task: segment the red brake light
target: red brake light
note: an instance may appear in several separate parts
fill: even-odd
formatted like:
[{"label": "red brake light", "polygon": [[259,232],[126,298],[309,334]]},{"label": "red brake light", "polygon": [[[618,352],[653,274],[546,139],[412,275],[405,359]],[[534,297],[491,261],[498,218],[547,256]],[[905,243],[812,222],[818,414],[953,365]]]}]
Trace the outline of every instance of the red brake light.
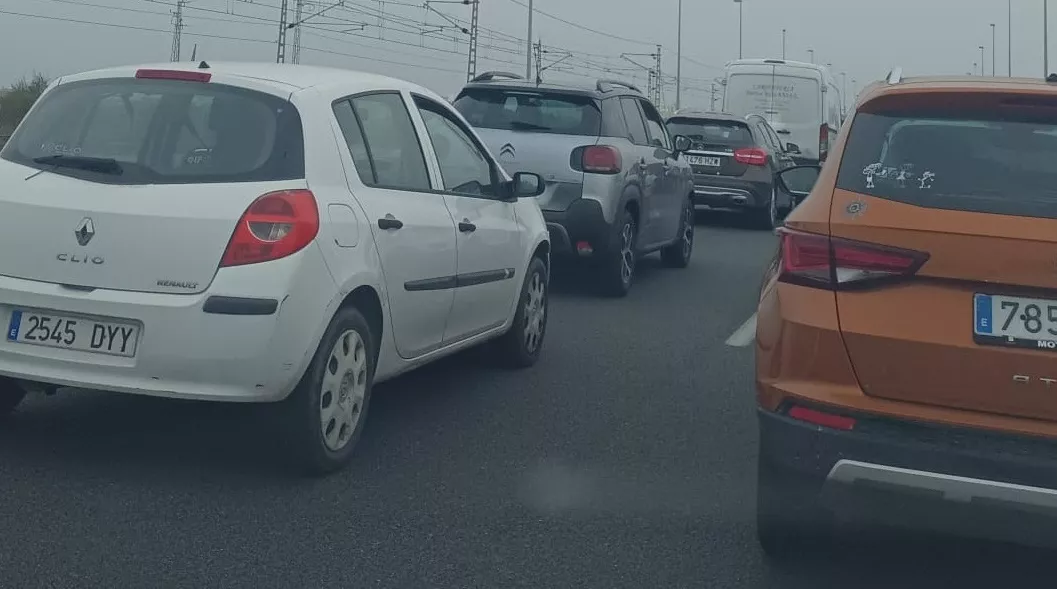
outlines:
[{"label": "red brake light", "polygon": [[622,171],[622,157],[620,152],[617,148],[606,145],[594,145],[583,148],[582,167],[584,172],[608,174],[615,174]]},{"label": "red brake light", "polygon": [[761,166],[765,165],[767,160],[767,153],[765,150],[758,148],[744,148],[735,150],[734,155],[735,160],[739,163],[750,165]]},{"label": "red brake light", "polygon": [[172,70],[146,69],[140,69],[136,71],[135,77],[139,79],[162,79],[201,82],[209,82],[211,78],[211,74],[207,72]]},{"label": "red brake light", "polygon": [[794,406],[787,411],[789,416],[795,419],[816,425],[842,430],[848,431],[854,428],[856,421],[854,418],[826,413],[800,406]]},{"label": "red brake light", "polygon": [[310,190],[287,190],[265,194],[252,203],[240,219],[219,265],[225,267],[252,264],[279,259],[296,253],[313,241],[319,231],[319,214],[314,196]]},{"label": "red brake light", "polygon": [[842,290],[872,285],[880,281],[890,281],[911,276],[916,273],[929,257],[926,253],[814,234],[804,233],[783,228],[779,230],[781,237],[781,264],[779,281],[831,290]]}]

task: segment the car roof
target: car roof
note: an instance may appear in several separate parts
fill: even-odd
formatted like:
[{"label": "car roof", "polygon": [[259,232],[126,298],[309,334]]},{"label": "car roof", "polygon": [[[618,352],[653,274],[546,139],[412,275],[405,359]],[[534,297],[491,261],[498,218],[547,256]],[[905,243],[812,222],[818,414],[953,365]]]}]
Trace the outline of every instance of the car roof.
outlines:
[{"label": "car roof", "polygon": [[290,93],[309,88],[322,88],[337,86],[347,90],[352,85],[354,91],[368,91],[374,89],[400,89],[423,94],[440,100],[444,99],[423,87],[408,81],[376,74],[339,68],[294,64],[281,64],[262,62],[215,62],[209,61],[206,68],[199,68],[200,62],[169,62],[113,67],[89,71],[62,77],[63,82],[87,79],[134,76],[136,71],[142,69],[153,69],[175,71],[204,72],[236,79],[241,78],[272,87],[279,93]]},{"label": "car roof", "polygon": [[1052,94],[1057,96],[1057,84],[1049,83],[1043,78],[1021,78],[977,76],[943,76],[897,77],[891,82],[883,80],[874,82],[861,92],[857,101],[856,108],[879,97],[889,95],[940,92],[1004,92],[1014,94]]},{"label": "car roof", "polygon": [[[500,82],[496,80],[482,80],[468,82],[462,90],[481,88],[495,88],[513,90],[551,91],[588,97],[597,98],[619,95],[630,95],[642,97],[642,93],[616,83],[605,84],[606,80],[596,81],[594,85],[573,83],[543,82],[538,84],[531,80],[502,78]],[[600,82],[606,87],[602,92],[598,88]]]},{"label": "car roof", "polygon": [[745,122],[747,117],[743,117],[729,113],[710,111],[702,109],[688,108],[684,109],[680,109],[667,118],[691,118],[715,120],[728,121],[734,121]]}]

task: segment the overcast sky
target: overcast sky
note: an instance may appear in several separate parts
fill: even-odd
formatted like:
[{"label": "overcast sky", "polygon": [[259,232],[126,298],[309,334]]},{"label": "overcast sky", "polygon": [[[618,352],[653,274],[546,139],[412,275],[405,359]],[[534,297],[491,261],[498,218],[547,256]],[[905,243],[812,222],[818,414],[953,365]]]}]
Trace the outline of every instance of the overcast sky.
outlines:
[{"label": "overcast sky", "polygon": [[[906,74],[967,74],[981,58],[978,47],[983,45],[986,74],[991,75],[991,23],[997,24],[997,73],[1007,74],[1007,0],[748,0],[744,0],[744,57],[782,57],[782,28],[787,30],[786,57],[808,62],[812,48],[817,63],[831,63],[836,75],[845,72],[850,95],[854,79],[859,87],[898,64]],[[169,60],[172,46],[172,11],[177,0],[0,0],[0,84],[37,71],[51,77],[104,66]],[[437,13],[423,8],[423,0],[349,0],[305,21],[300,62],[374,71],[411,79],[448,96],[466,80],[466,36]],[[535,0],[534,38],[543,41],[544,65],[565,58],[543,74],[545,78],[591,77],[633,77],[645,87],[645,70],[627,60],[649,66],[651,56],[620,57],[624,54],[650,54],[661,43],[662,68],[666,76],[665,103],[673,103],[678,0]],[[188,61],[196,44],[198,59],[275,61],[280,0],[190,0],[184,14],[182,57]],[[710,84],[727,61],[738,57],[739,5],[732,0],[683,0],[683,105],[708,105]],[[479,72],[496,69],[525,73],[526,0],[480,0]],[[1013,74],[1042,76],[1042,0],[1012,0]],[[438,11],[468,27],[471,8],[449,0],[431,4]],[[308,4],[304,17],[338,2],[325,0]]]}]

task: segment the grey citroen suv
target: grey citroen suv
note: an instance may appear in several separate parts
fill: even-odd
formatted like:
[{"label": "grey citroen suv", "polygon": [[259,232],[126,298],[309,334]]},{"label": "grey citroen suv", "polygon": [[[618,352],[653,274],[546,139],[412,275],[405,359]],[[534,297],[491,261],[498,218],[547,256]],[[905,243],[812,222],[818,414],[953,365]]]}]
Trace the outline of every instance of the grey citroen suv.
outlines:
[{"label": "grey citroen suv", "polygon": [[538,200],[551,233],[552,253],[556,262],[573,259],[591,264],[600,275],[599,282],[606,294],[623,297],[630,289],[639,257],[659,251],[666,265],[685,269],[691,258],[694,236],[693,173],[684,153],[690,146],[689,138],[671,136],[657,108],[633,85],[615,80],[600,80],[588,87],[530,82],[513,73],[489,72],[475,77],[458,94],[453,103],[511,174],[529,170],[544,177],[547,188]]}]

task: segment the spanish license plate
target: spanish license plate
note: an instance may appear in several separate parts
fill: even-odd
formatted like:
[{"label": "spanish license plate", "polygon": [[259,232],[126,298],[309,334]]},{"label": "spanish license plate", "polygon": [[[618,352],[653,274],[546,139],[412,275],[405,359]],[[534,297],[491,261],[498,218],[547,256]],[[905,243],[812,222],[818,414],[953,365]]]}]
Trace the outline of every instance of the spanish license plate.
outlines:
[{"label": "spanish license plate", "polygon": [[695,165],[717,167],[721,166],[721,158],[717,157],[688,155],[687,157],[690,164]]},{"label": "spanish license plate", "polygon": [[133,323],[67,316],[60,314],[13,309],[6,336],[7,341],[88,352],[130,357],[134,356],[141,327]]},{"label": "spanish license plate", "polygon": [[974,297],[974,340],[978,343],[1037,349],[1048,349],[1057,350],[1057,301],[1020,297],[981,294],[977,293]]}]

